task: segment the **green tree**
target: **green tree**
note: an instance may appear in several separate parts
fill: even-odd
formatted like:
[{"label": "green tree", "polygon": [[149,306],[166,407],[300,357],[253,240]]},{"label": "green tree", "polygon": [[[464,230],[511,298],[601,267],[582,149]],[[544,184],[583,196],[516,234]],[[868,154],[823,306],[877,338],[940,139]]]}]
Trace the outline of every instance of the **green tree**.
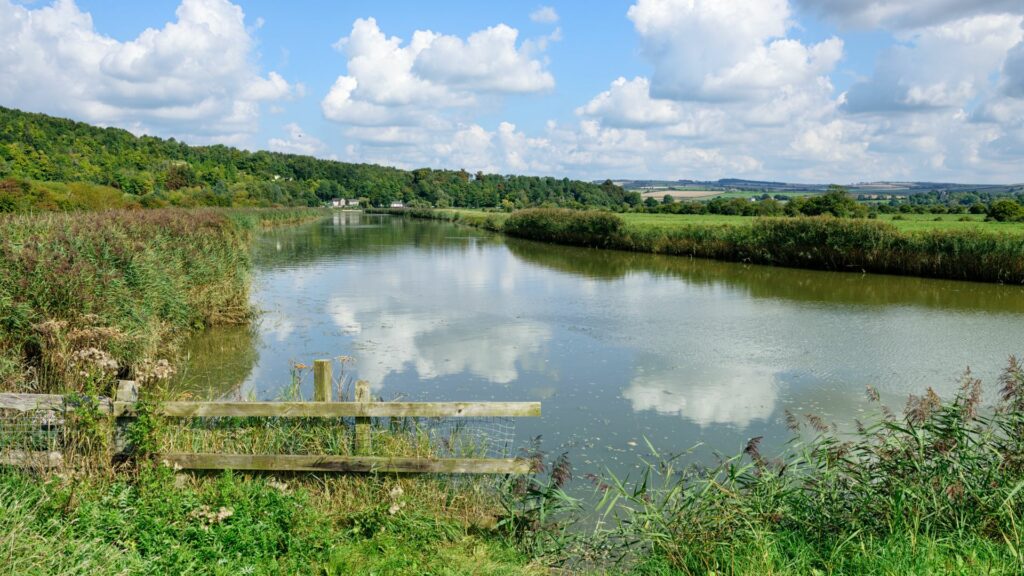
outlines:
[{"label": "green tree", "polygon": [[988,217],[994,220],[1004,222],[1011,222],[1024,221],[1024,206],[1013,200],[1008,198],[1004,198],[995,201],[991,204],[988,210]]}]

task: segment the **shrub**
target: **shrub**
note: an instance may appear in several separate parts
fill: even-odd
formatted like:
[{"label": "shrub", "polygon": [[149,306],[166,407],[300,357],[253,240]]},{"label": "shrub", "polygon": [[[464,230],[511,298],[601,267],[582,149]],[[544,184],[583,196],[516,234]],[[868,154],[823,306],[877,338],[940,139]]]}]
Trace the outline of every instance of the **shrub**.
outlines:
[{"label": "shrub", "polygon": [[988,217],[994,220],[1004,222],[1009,222],[1024,221],[1024,206],[1011,199],[1005,198],[994,201],[990,206],[988,210]]}]

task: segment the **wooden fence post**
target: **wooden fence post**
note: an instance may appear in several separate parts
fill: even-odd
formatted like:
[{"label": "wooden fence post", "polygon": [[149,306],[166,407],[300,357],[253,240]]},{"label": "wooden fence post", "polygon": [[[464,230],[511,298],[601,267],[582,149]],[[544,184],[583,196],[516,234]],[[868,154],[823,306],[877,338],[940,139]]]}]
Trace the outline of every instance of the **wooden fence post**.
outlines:
[{"label": "wooden fence post", "polygon": [[[121,417],[115,417],[114,443],[115,453],[121,455],[130,453],[134,447],[128,445],[127,437],[125,428],[127,424],[132,418]],[[119,402],[134,403],[138,401],[138,385],[135,381],[127,380],[120,380],[114,398],[115,402]]]},{"label": "wooden fence post", "polygon": [[314,401],[321,402],[332,402],[332,365],[330,360],[314,360]]},{"label": "wooden fence post", "polygon": [[[365,455],[369,453],[371,441],[371,421],[370,417],[356,417],[355,444],[355,453],[358,455]],[[361,403],[370,403],[371,397],[369,382],[362,380],[358,380],[355,386],[355,401]]]}]

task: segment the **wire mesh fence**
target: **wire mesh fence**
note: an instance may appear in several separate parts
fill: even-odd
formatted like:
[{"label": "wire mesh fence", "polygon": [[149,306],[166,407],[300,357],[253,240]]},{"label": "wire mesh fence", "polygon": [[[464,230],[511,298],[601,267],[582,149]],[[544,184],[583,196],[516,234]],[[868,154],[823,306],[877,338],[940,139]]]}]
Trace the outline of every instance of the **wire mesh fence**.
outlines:
[{"label": "wire mesh fence", "polygon": [[42,410],[31,410],[25,411],[0,409],[0,454],[16,452],[38,452],[59,450],[62,442],[60,428],[64,420],[64,412],[50,409]]}]

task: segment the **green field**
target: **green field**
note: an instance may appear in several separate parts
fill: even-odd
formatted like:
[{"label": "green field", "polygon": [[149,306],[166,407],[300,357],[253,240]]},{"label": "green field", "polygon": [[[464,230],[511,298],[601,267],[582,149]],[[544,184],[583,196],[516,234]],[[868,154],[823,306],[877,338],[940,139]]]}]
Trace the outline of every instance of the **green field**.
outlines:
[{"label": "green field", "polygon": [[[939,230],[952,230],[977,229],[995,232],[1007,232],[1017,234],[1024,234],[1024,223],[1016,222],[986,222],[983,215],[962,215],[958,214],[936,215],[919,215],[915,214],[901,215],[903,219],[894,219],[897,215],[882,214],[877,220],[890,223],[901,231],[909,232]],[[748,225],[754,221],[753,217],[708,214],[704,215],[625,213],[620,215],[629,227],[635,229],[656,228],[669,229],[697,225]]]},{"label": "green field", "polygon": [[[1024,222],[986,222],[984,215],[947,214],[943,215],[921,214],[905,214],[901,215],[883,214],[878,216],[878,221],[890,223],[898,229],[907,232],[938,230],[953,230],[976,229],[995,232],[1007,232],[1015,234],[1024,234]],[[755,217],[708,214],[698,215],[680,214],[623,213],[618,215],[625,221],[628,228],[639,230],[654,228],[667,229],[680,228],[695,225],[748,225],[755,221]],[[457,214],[462,218],[477,219],[489,217],[499,222],[504,221],[508,215],[500,212],[486,212],[476,209],[447,209],[442,212]]]},{"label": "green field", "polygon": [[1008,232],[1016,234],[1024,234],[1024,222],[1003,222],[985,221],[985,215],[978,215],[948,214],[943,215],[923,214],[909,214],[897,215],[881,214],[878,219],[892,224],[902,231],[906,231],[949,230],[976,229],[994,232]]}]

